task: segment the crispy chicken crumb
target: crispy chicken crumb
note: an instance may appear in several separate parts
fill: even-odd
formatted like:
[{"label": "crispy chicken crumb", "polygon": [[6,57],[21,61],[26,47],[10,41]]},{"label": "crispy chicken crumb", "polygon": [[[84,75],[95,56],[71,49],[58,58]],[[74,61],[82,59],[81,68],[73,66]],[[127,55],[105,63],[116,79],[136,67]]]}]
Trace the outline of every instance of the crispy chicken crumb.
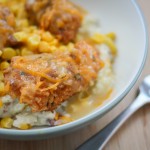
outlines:
[{"label": "crispy chicken crumb", "polygon": [[31,107],[33,111],[53,110],[57,108],[60,104],[68,99],[75,94],[86,90],[92,85],[93,85],[96,80],[99,71],[103,66],[103,62],[100,60],[98,51],[92,46],[87,43],[82,41],[83,42],[76,43],[75,48],[70,52],[58,52],[51,54],[41,54],[23,57],[19,56],[13,58],[10,67],[5,72],[5,83],[9,85],[10,89],[9,90],[12,97],[19,98],[21,103],[27,104]]}]

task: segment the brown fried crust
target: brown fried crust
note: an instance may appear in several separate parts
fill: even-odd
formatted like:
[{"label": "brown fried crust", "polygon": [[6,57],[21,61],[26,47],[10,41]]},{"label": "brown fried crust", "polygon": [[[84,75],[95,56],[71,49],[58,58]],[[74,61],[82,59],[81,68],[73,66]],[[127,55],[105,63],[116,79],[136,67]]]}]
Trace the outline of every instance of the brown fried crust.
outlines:
[{"label": "brown fried crust", "polygon": [[68,99],[75,94],[87,90],[95,82],[99,71],[102,68],[103,64],[99,57],[99,54],[97,50],[86,42],[80,42],[76,44],[75,49],[71,52],[64,52],[60,51],[52,54],[45,54],[33,55],[24,57],[18,56],[19,57],[14,57],[11,63],[11,67],[5,71],[5,83],[10,85],[10,89],[9,91],[12,97],[20,98],[20,102],[30,105],[33,111],[53,110],[57,108],[60,104]]}]

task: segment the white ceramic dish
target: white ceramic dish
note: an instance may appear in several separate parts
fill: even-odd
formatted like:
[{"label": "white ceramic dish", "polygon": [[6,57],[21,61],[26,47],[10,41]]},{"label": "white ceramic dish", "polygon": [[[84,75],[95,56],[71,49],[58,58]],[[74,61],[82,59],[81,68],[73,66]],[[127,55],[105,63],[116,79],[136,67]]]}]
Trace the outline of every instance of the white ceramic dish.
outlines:
[{"label": "white ceramic dish", "polygon": [[0,137],[4,138],[15,139],[38,139],[45,138],[62,134],[65,134],[71,131],[76,130],[90,123],[104,115],[108,111],[120,102],[123,98],[131,89],[138,78],[143,68],[146,59],[148,44],[148,39],[147,32],[142,13],[141,12],[136,1],[134,0],[98,0],[94,1],[90,0],[76,0],[79,4],[85,8],[94,16],[98,19],[101,25],[103,33],[106,33],[110,31],[114,31],[117,35],[117,46],[119,51],[118,56],[115,62],[114,68],[116,76],[116,89],[110,99],[101,107],[96,110],[90,114],[80,119],[67,124],[55,127],[49,128],[48,127],[28,130],[25,131],[12,129],[8,130],[9,129],[0,129]]}]

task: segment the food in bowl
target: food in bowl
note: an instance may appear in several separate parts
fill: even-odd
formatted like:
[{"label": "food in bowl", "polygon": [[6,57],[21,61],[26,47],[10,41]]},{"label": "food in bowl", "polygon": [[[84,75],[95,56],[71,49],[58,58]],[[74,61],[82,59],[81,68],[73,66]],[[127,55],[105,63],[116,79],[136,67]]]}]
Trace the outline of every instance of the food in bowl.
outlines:
[{"label": "food in bowl", "polygon": [[0,37],[1,41],[0,46],[1,51],[0,62],[0,116],[1,120],[0,123],[2,128],[8,128],[29,129],[38,126],[55,126],[67,123],[86,115],[99,106],[110,96],[114,88],[113,61],[117,53],[117,49],[114,43],[115,39],[115,33],[101,34],[100,31],[100,25],[82,8],[67,0],[45,0],[41,1],[37,0],[16,0],[12,1],[4,0],[0,0]]}]

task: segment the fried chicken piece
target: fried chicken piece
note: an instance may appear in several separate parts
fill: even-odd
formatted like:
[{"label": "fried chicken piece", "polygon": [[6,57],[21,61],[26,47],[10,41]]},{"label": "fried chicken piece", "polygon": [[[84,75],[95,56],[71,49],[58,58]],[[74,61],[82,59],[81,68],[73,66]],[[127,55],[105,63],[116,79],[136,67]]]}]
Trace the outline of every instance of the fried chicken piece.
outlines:
[{"label": "fried chicken piece", "polygon": [[45,12],[47,8],[52,6],[52,5],[51,1],[53,0],[26,0],[25,8],[28,14],[29,14],[28,17],[33,23],[40,24],[40,21],[42,16]]},{"label": "fried chicken piece", "polygon": [[74,49],[70,52],[65,52],[59,51],[52,54],[41,54],[23,57],[19,56],[13,58],[11,63],[11,67],[5,71],[5,83],[10,86],[10,95],[15,98],[19,98],[21,102],[27,104],[31,107],[33,111],[53,110],[57,108],[61,103],[68,99],[75,94],[86,90],[93,85],[96,80],[99,70],[102,68],[103,64],[99,57],[99,54],[97,50],[86,42],[80,42],[76,44]]},{"label": "fried chicken piece", "polygon": [[83,15],[81,9],[79,9],[79,7],[67,0],[42,0],[44,1],[38,0],[27,0],[26,5],[26,9],[29,15],[29,18],[34,22],[39,25],[42,29],[50,31],[52,34],[56,35],[56,36],[58,39],[66,44],[71,41],[74,41],[79,28],[81,26]]},{"label": "fried chicken piece", "polygon": [[11,45],[15,45],[17,41],[15,39],[12,35],[14,31],[15,25],[15,20],[14,15],[10,12],[9,8],[6,7],[1,4],[0,5],[0,49],[1,49],[5,46]]}]

